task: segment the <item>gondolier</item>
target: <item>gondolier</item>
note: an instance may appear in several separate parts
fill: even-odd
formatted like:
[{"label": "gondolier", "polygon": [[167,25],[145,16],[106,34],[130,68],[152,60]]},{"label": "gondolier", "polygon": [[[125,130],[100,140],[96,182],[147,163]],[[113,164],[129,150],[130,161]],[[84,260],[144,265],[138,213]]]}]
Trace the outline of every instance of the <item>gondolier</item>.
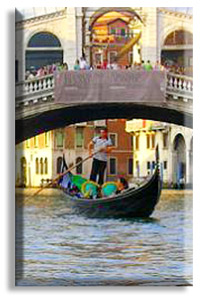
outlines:
[{"label": "gondolier", "polygon": [[100,136],[94,137],[88,146],[90,156],[91,154],[92,156],[92,149],[94,149],[94,152],[98,152],[94,155],[93,159],[92,168],[90,178],[91,181],[95,181],[96,183],[97,177],[98,174],[98,184],[101,185],[104,183],[104,176],[105,170],[107,166],[107,154],[111,152],[113,148],[111,139],[108,136],[107,128],[101,129]]}]

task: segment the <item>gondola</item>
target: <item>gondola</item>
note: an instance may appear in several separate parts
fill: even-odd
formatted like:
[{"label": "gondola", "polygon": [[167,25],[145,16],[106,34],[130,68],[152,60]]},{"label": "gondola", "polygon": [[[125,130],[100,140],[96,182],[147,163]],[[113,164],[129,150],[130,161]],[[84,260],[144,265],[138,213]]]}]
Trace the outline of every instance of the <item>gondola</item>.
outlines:
[{"label": "gondola", "polygon": [[148,181],[147,181],[142,185],[136,188],[130,188],[122,192],[111,197],[107,197],[95,199],[78,198],[69,194],[66,189],[63,189],[67,199],[68,205],[74,212],[83,215],[94,218],[111,217],[126,217],[131,218],[138,217],[145,218],[150,216],[153,212],[157,203],[158,203],[161,192],[161,183],[159,165],[158,157],[157,159],[155,169],[153,174]]}]

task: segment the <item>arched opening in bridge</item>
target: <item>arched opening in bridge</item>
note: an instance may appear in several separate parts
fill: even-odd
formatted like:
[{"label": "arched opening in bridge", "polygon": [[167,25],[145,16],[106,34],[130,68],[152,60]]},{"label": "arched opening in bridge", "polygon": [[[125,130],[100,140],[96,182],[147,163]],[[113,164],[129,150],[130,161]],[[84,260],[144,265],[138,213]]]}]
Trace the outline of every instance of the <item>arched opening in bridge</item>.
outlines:
[{"label": "arched opening in bridge", "polygon": [[180,189],[180,188],[184,188],[186,183],[186,145],[185,140],[182,134],[180,134],[180,133],[175,136],[173,143],[173,168],[174,175],[173,180],[173,184]]},{"label": "arched opening in bridge", "polygon": [[61,44],[59,40],[54,34],[47,32],[39,32],[32,36],[28,43],[28,45],[26,51],[26,70],[30,71],[34,71],[42,67],[56,63],[62,63],[63,61],[63,50],[61,46]]},{"label": "arched opening in bridge", "polygon": [[178,65],[176,66],[183,67],[192,68],[193,62],[193,50],[192,52],[193,44],[193,34],[187,31],[183,30],[176,30],[172,32],[171,32],[165,39],[163,47],[161,53],[161,60],[162,64],[167,64],[171,66],[174,65]]},{"label": "arched opening in bridge", "polygon": [[[26,183],[26,163],[36,177],[32,179],[32,186],[40,187],[42,179],[53,179],[61,172],[62,164],[62,158],[64,153],[68,167],[75,166],[71,173],[75,174],[79,174],[85,178],[89,179],[92,166],[92,158],[82,164],[76,165],[88,156],[88,144],[94,137],[99,136],[101,129],[107,127],[108,131],[108,136],[111,140],[114,147],[113,151],[108,156],[105,181],[116,181],[119,176],[123,176],[130,183],[139,183],[152,174],[155,168],[155,150],[157,143],[159,146],[161,169],[161,175],[164,185],[171,185],[171,181],[175,187],[181,187],[181,182],[192,183],[192,133],[187,130],[185,135],[189,138],[186,157],[186,143],[182,133],[183,129],[178,126],[172,125],[171,127],[166,123],[142,119],[137,119],[129,120],[118,118],[111,118],[103,120],[92,120],[69,125],[53,129],[49,135],[48,147],[45,143],[46,133],[40,134],[31,139],[27,140],[23,147],[27,150],[26,156],[26,160],[21,161],[21,175],[25,185],[30,186],[30,178],[28,174]],[[34,138],[42,150],[42,157],[39,151],[35,152]],[[17,156],[17,164],[20,164],[21,150]],[[56,141],[58,133],[61,141]],[[20,176],[20,165],[19,170],[16,176]],[[34,154],[34,158],[29,157]],[[44,156],[48,155],[48,160]],[[29,146],[25,145],[30,142]],[[172,135],[176,135],[175,139]]]},{"label": "arched opening in bridge", "polygon": [[139,44],[142,23],[141,19],[138,15],[134,10],[128,9],[123,8],[119,9],[102,8],[91,17],[89,30],[91,31],[90,40],[90,58],[91,64],[98,68],[103,68],[110,67],[116,60],[118,65],[122,67],[126,67],[130,65],[134,62],[140,63],[140,42]]}]

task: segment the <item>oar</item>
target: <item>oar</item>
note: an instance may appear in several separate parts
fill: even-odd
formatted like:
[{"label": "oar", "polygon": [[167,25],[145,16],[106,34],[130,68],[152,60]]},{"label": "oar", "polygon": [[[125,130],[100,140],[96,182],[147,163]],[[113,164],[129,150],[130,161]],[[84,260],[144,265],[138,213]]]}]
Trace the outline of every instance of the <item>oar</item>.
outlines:
[{"label": "oar", "polygon": [[66,172],[61,173],[54,179],[50,182],[48,183],[43,187],[42,187],[31,196],[33,197],[37,195],[44,189],[55,183],[57,181],[63,176],[69,172],[73,169],[75,168],[86,161],[91,158],[96,154],[99,152],[101,152],[99,151],[101,150],[97,151],[93,153],[81,161],[72,166],[65,171]]}]

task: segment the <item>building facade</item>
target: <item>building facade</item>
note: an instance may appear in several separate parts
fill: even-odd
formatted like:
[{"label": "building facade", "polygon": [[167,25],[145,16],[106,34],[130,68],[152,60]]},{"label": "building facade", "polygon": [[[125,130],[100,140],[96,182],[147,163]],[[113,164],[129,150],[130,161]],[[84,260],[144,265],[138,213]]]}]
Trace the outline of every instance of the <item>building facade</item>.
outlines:
[{"label": "building facade", "polygon": [[105,176],[105,180],[116,180],[119,175],[123,175],[127,179],[131,179],[133,172],[133,164],[132,141],[131,135],[125,131],[126,120],[113,119],[115,120],[101,120],[81,123],[67,127],[54,130],[34,137],[16,146],[16,186],[37,187],[45,184],[56,177],[60,173],[63,154],[69,167],[79,164],[71,171],[75,174],[79,174],[84,177],[89,179],[92,165],[92,158],[82,163],[88,156],[88,145],[91,140],[100,133],[100,129],[103,127],[107,127],[108,131],[108,135],[111,139],[114,147],[113,151],[108,156],[108,164]]},{"label": "building facade", "polygon": [[150,60],[153,65],[157,61],[163,61],[167,60],[188,66],[192,66],[192,14],[187,12],[176,11],[164,8],[148,7],[75,7],[66,7],[54,8],[50,10],[42,8],[31,8],[17,11],[16,16],[16,79],[19,81],[24,80],[26,71],[35,68],[55,63],[59,63],[68,62],[69,69],[73,69],[74,64],[76,59],[80,59],[84,55],[89,65],[96,66],[104,60],[111,63],[115,57],[122,68],[128,64],[140,63],[143,60]]},{"label": "building facade", "polygon": [[51,180],[54,172],[53,165],[53,140],[54,134],[52,130],[48,132],[44,133],[27,140],[21,143],[16,146],[15,155],[15,163],[16,173],[15,171],[16,186],[27,187],[41,186],[43,184]]},{"label": "building facade", "polygon": [[133,157],[134,163],[133,167],[134,177],[140,179],[152,174],[155,167],[155,150],[157,143],[159,147],[160,163],[161,176],[164,186],[178,188],[183,182],[185,186],[190,187],[192,186],[193,174],[193,136],[192,129],[170,124],[146,120],[133,120],[126,123],[126,130],[133,135]]}]

